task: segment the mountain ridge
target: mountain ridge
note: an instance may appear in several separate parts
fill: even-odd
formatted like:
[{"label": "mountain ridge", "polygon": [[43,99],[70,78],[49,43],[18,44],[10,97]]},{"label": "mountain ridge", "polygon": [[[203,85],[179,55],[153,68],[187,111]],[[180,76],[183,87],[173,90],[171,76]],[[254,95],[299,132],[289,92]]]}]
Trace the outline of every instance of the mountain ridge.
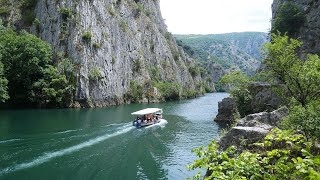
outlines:
[{"label": "mountain ridge", "polygon": [[[263,32],[237,32],[235,33],[212,34],[202,35],[182,35],[176,34],[174,35],[179,45],[183,47],[188,54],[195,57],[199,57],[201,62],[205,62],[212,61],[222,66],[227,71],[234,69],[241,70],[251,76],[259,68],[261,61],[261,49],[263,44],[268,41],[268,34]],[[191,53],[187,50],[191,48]]]}]

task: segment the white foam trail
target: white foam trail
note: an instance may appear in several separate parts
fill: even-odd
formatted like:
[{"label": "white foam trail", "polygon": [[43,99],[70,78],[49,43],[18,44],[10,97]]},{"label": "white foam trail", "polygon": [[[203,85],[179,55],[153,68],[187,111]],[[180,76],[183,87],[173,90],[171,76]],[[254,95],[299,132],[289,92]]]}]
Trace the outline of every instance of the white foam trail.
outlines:
[{"label": "white foam trail", "polygon": [[60,132],[54,133],[55,134],[65,134],[71,132],[75,132],[83,129],[79,129],[77,130],[68,130]]},{"label": "white foam trail", "polygon": [[10,140],[6,140],[0,141],[0,144],[5,144],[6,143],[18,141],[23,140],[21,139],[8,139]]},{"label": "white foam trail", "polygon": [[161,128],[165,127],[165,126],[168,122],[164,119],[160,119],[160,122],[146,127],[146,128],[150,128],[156,126],[160,126]]},{"label": "white foam trail", "polygon": [[0,170],[0,176],[13,172],[32,167],[45,163],[54,158],[55,158],[68,154],[78,151],[83,148],[91,146],[106,140],[112,137],[114,137],[128,132],[134,128],[135,127],[126,127],[114,133],[110,134],[106,134],[82,143],[59,151],[46,153],[42,156],[41,156],[36,159],[29,162],[24,163],[9,167],[2,170]]}]

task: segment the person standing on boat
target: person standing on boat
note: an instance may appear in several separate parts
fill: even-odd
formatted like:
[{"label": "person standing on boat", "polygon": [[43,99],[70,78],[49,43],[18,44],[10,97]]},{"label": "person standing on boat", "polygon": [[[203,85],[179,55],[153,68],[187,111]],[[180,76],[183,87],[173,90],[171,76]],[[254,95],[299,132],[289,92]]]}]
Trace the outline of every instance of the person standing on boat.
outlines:
[{"label": "person standing on boat", "polygon": [[138,117],[137,124],[140,128],[141,125],[141,119],[142,118]]}]

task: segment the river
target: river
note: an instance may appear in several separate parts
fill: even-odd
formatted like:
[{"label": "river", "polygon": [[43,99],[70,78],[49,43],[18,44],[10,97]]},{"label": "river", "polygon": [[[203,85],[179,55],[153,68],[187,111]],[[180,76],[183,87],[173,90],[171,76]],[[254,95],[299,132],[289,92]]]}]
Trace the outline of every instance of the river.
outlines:
[{"label": "river", "polygon": [[[216,139],[221,131],[220,127],[213,122],[213,118],[218,112],[218,102],[229,95],[225,93],[212,93],[196,99],[176,101],[157,104],[138,104],[124,105],[106,108],[90,109],[65,109],[43,110],[11,110],[0,111],[0,179],[76,179],[93,179],[110,180],[114,179],[129,180],[137,179],[142,180],[168,179],[177,180],[192,176],[195,172],[186,171],[186,166],[196,158],[195,154],[191,153],[191,149],[208,144],[211,139]],[[168,123],[164,125],[138,129],[132,127],[132,117],[129,113],[148,107],[156,107],[163,108],[164,116]]]}]

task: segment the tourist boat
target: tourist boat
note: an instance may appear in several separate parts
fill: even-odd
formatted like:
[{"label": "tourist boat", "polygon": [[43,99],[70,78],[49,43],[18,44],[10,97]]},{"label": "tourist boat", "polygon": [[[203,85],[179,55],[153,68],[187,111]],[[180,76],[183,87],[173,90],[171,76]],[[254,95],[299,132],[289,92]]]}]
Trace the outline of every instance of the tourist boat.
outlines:
[{"label": "tourist boat", "polygon": [[158,108],[146,108],[132,113],[130,114],[136,116],[135,120],[133,122],[133,126],[135,126],[138,128],[153,125],[161,122],[162,120],[163,122],[162,116],[163,110]]}]

